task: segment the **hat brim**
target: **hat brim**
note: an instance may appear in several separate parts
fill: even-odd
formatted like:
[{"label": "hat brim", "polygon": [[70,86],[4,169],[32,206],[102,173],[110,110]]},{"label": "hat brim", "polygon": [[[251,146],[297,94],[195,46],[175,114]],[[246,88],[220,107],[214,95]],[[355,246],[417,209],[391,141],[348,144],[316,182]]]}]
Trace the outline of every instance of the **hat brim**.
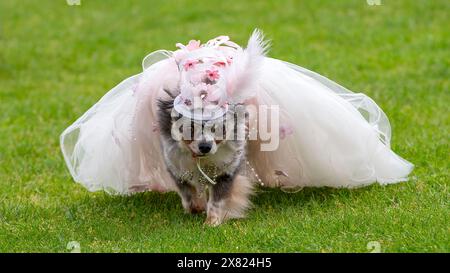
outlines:
[{"label": "hat brim", "polygon": [[200,108],[194,108],[185,104],[183,100],[180,96],[177,96],[174,101],[174,110],[185,117],[195,120],[203,121],[208,120],[212,120],[217,119],[223,117],[228,110],[228,105],[226,104],[222,106],[212,105],[207,105]]}]

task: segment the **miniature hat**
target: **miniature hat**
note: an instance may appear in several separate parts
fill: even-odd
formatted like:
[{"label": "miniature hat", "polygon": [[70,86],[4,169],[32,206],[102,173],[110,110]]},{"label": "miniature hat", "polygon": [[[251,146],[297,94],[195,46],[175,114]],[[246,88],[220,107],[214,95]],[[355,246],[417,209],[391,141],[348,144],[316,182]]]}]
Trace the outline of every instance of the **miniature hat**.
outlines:
[{"label": "miniature hat", "polygon": [[228,36],[220,36],[201,45],[199,41],[191,40],[187,45],[177,44],[178,50],[173,53],[173,57],[177,63],[180,76],[179,88],[181,93],[174,99],[174,109],[183,116],[198,120],[210,120],[222,117],[229,110],[228,105],[242,103],[254,95],[256,90],[256,81],[260,64],[263,60],[264,54],[267,44],[262,39],[262,35],[256,29],[249,40],[247,48],[243,49],[238,45],[230,41]]}]

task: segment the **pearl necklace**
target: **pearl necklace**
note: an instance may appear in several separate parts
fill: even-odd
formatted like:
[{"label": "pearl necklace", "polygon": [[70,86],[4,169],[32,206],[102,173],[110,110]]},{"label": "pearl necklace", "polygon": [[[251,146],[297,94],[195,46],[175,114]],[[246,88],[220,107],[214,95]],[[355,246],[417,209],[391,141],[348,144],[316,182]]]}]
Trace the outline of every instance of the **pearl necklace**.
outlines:
[{"label": "pearl necklace", "polygon": [[[200,163],[200,159],[196,159],[196,166],[201,175],[199,178],[198,182],[204,186],[209,184],[214,185],[217,183],[216,180],[220,173],[221,173],[218,167],[215,165],[210,164],[203,167],[202,167]],[[248,160],[247,159],[246,163],[253,175],[257,181],[261,186],[264,186],[264,184],[254,168],[253,168]],[[194,177],[194,172],[192,171],[186,171],[178,178],[182,181],[192,180]]]}]

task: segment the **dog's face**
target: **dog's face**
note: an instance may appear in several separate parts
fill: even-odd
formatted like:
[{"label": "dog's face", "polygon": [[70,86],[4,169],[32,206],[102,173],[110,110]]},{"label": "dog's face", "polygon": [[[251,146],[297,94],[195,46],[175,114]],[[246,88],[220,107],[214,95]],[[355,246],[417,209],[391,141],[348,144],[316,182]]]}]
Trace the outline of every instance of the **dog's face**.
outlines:
[{"label": "dog's face", "polygon": [[[198,122],[191,121],[183,125],[178,129],[181,135],[181,143],[185,145],[190,151],[194,157],[198,157],[210,155],[215,154],[221,142],[216,135],[215,130],[215,124],[206,121]],[[178,123],[173,123],[174,127]],[[173,128],[174,131],[178,128]]]},{"label": "dog's face", "polygon": [[167,105],[160,101],[160,124],[161,132],[165,139],[169,138],[178,144],[179,148],[187,150],[190,152],[193,158],[213,155],[223,146],[245,140],[247,132],[247,114],[239,115],[235,110],[227,112],[224,116],[215,120],[195,120],[185,117],[173,110],[170,106],[170,101]]},{"label": "dog's face", "polygon": [[215,120],[201,121],[193,120],[180,116],[175,116],[172,120],[172,136],[177,142],[178,140],[180,146],[189,150],[193,157],[202,157],[215,154],[222,145],[226,145],[227,141],[234,141],[232,134],[234,127],[229,118],[226,117]]}]

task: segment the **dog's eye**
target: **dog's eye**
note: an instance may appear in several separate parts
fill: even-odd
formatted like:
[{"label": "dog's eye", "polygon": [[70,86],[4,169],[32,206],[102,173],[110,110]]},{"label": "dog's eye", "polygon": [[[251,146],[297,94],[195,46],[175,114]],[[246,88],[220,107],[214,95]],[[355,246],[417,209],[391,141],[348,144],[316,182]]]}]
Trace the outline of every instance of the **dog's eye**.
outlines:
[{"label": "dog's eye", "polygon": [[212,127],[211,127],[210,131],[212,132],[210,133],[215,133],[215,126],[214,126]]}]

